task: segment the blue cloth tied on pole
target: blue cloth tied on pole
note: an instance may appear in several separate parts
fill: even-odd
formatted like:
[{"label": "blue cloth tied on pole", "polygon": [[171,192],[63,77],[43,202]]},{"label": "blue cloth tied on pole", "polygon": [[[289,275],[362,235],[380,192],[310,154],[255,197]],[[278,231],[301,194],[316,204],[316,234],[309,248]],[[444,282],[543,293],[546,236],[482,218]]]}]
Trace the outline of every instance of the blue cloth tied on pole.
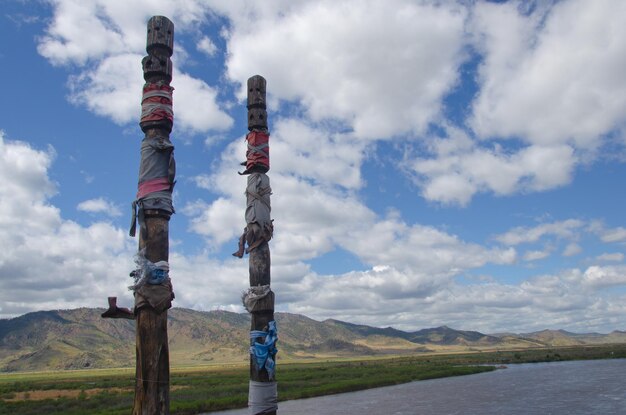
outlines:
[{"label": "blue cloth tied on pole", "polygon": [[[268,331],[254,330],[250,332],[250,338],[254,341],[250,347],[250,352],[254,359],[257,371],[266,368],[270,379],[274,379],[275,365],[275,357],[278,351],[276,347],[276,343],[278,338],[277,333],[276,321],[273,320],[268,323]],[[263,344],[255,340],[260,337],[265,337]]]}]

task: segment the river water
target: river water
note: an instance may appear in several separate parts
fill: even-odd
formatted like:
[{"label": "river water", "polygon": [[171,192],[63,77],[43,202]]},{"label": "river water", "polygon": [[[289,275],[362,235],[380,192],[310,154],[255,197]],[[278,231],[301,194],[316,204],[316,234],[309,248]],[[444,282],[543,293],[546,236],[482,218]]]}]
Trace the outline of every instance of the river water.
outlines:
[{"label": "river water", "polygon": [[[509,365],[507,369],[473,375],[414,382],[406,384],[315,398],[279,402],[278,414],[291,415],[309,415],[313,414],[336,415],[431,415],[473,415],[590,415],[594,414],[609,415],[626,414],[626,359],[561,362]],[[209,415],[249,415],[248,409],[214,412]]]}]

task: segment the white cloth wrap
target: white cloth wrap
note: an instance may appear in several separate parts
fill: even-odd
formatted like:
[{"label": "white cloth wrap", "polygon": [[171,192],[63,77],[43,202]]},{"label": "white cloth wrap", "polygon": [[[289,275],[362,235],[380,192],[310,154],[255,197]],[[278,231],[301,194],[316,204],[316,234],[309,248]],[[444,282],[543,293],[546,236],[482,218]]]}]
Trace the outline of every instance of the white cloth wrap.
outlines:
[{"label": "white cloth wrap", "polygon": [[255,308],[258,301],[266,297],[271,292],[270,285],[263,285],[256,287],[250,287],[247,291],[242,294],[242,301],[245,308],[248,312],[252,312]]},{"label": "white cloth wrap", "polygon": [[278,405],[277,382],[258,382],[250,380],[249,387],[249,397],[248,404],[251,415],[255,415],[270,411],[276,410],[278,409]]}]

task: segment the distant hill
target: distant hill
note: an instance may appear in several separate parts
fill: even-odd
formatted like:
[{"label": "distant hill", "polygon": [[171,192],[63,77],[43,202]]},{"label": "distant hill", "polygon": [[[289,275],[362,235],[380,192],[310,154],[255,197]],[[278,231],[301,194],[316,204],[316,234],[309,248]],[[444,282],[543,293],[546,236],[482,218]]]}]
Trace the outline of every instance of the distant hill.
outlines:
[{"label": "distant hill", "polygon": [[554,346],[567,346],[591,344],[622,343],[626,342],[626,332],[620,331],[614,331],[608,334],[592,333],[582,333],[584,334],[573,333],[563,330],[544,330],[541,331],[523,334],[520,334],[519,337],[537,340],[545,344],[548,344]]},{"label": "distant hill", "polygon": [[[473,331],[456,330],[445,326],[412,332],[354,324],[331,319],[320,322],[301,315],[285,313],[276,313],[279,335],[280,358],[285,360],[405,354],[442,351],[483,350],[626,342],[626,332],[616,331],[606,335],[595,333],[577,334],[559,330],[548,330],[518,335],[514,334],[488,335]],[[21,371],[116,367],[132,367],[135,363],[135,321],[100,318],[103,309],[81,308],[72,310],[41,311],[6,320],[0,320],[0,371]],[[170,361],[173,366],[218,363],[242,363],[248,361],[248,334],[250,327],[250,315],[221,311],[202,312],[174,307],[168,313],[168,330],[170,349]]]}]

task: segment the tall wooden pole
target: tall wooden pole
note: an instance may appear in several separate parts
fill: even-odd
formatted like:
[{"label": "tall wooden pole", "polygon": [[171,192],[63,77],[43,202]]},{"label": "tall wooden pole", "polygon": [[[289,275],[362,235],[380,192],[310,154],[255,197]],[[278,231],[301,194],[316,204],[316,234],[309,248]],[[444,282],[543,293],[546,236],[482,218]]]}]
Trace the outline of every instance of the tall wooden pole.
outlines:
[{"label": "tall wooden pole", "polygon": [[271,264],[269,242],[273,233],[273,222],[271,218],[270,196],[271,192],[269,177],[265,174],[269,169],[269,134],[266,107],[266,80],[258,74],[247,80],[248,92],[248,132],[246,139],[248,147],[246,155],[245,170],[242,174],[248,175],[248,183],[246,189],[247,204],[245,213],[246,227],[240,241],[240,249],[234,255],[242,258],[244,251],[249,253],[249,279],[250,287],[243,297],[244,306],[251,313],[249,405],[251,414],[275,415],[277,410],[277,384],[275,378],[275,363],[277,331],[274,315],[274,302],[275,298],[270,286],[271,282],[270,268]]},{"label": "tall wooden pole", "polygon": [[141,159],[137,199],[134,204],[139,224],[139,241],[138,266],[135,289],[136,343],[136,377],[133,415],[166,415],[170,413],[169,376],[169,356],[167,326],[167,313],[174,296],[169,277],[169,220],[173,210],[171,198],[174,183],[175,169],[172,145],[169,138],[173,123],[171,79],[174,27],[170,20],[162,16],[153,16],[147,24],[147,56],[142,60],[143,74],[146,82],[143,89],[141,127],[145,135],[141,149]]}]

